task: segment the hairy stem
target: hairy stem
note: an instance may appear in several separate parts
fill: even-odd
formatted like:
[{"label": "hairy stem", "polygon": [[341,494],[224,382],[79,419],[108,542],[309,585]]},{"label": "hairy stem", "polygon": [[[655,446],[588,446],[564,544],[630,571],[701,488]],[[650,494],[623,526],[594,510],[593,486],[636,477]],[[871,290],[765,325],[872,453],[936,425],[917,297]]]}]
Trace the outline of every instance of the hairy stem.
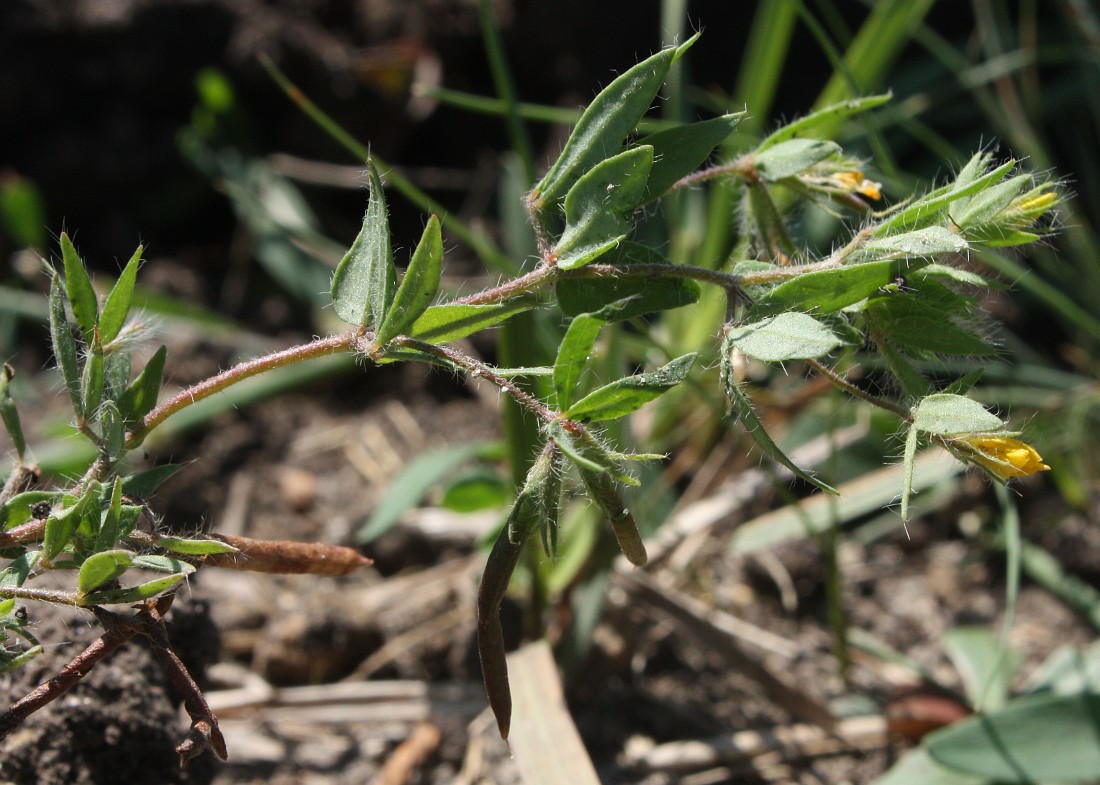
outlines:
[{"label": "hairy stem", "polygon": [[440,358],[449,364],[467,371],[472,376],[486,379],[547,422],[557,419],[557,414],[521,388],[514,382],[494,372],[489,366],[474,358],[450,347],[437,345],[404,336],[393,339],[394,344]]},{"label": "hairy stem", "polygon": [[35,589],[11,586],[0,586],[0,599],[19,599],[34,600],[56,604],[78,607],[82,607],[75,594],[59,590]]},{"label": "hairy stem", "polygon": [[805,274],[822,270],[833,269],[841,266],[840,261],[835,261],[831,258],[815,263],[790,265],[778,267],[772,270],[764,270],[745,273],[737,276],[742,286],[764,285],[793,279]]},{"label": "hairy stem", "polygon": [[28,542],[39,541],[44,535],[47,520],[34,519],[26,523],[12,528],[6,531],[0,532],[0,549]]},{"label": "hairy stem", "polygon": [[605,277],[622,276],[631,277],[646,276],[656,278],[682,278],[695,280],[720,286],[729,292],[740,293],[744,277],[707,268],[684,265],[658,264],[644,263],[624,265],[603,264],[596,262],[577,269],[561,272],[562,277],[571,278]]},{"label": "hairy stem", "polygon": [[730,163],[713,166],[692,173],[682,178],[669,187],[662,196],[666,196],[682,189],[692,187],[705,182],[733,175],[746,179],[752,179],[755,175],[755,170],[752,164],[751,156],[744,156]]},{"label": "hairy stem", "polygon": [[137,446],[148,433],[169,417],[179,411],[248,378],[277,368],[344,351],[355,350],[360,341],[369,341],[369,334],[361,331],[351,331],[248,360],[180,392],[155,408],[146,415],[142,423],[128,437],[126,445],[127,449]]},{"label": "hairy stem", "polygon": [[806,359],[806,363],[836,386],[851,395],[888,411],[896,415],[908,423],[912,423],[912,414],[904,407],[897,403],[866,392],[850,382],[832,369],[818,361],[813,359]]},{"label": "hairy stem", "polygon": [[557,268],[544,263],[534,270],[504,283],[477,293],[449,301],[448,304],[474,305],[482,305],[493,304],[537,290],[543,285],[552,282],[561,272]]}]

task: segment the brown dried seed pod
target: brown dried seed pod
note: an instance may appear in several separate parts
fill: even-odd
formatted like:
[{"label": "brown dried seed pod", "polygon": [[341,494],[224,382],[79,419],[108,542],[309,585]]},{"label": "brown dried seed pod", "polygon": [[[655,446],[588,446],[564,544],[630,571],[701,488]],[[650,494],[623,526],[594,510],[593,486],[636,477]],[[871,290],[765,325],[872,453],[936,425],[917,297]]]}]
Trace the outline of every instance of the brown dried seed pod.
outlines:
[{"label": "brown dried seed pod", "polygon": [[328,544],[275,540],[260,540],[239,536],[211,534],[210,536],[236,548],[236,553],[209,554],[202,557],[202,564],[240,570],[284,574],[308,574],[338,576],[346,575],[373,562],[353,548]]}]

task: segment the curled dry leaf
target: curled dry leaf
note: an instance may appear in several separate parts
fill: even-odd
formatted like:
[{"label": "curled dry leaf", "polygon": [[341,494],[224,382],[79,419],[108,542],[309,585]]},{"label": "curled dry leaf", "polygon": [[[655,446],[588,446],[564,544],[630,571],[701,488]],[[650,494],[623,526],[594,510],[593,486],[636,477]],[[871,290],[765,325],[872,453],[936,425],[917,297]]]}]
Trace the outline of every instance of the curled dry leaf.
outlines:
[{"label": "curled dry leaf", "polygon": [[956,698],[927,687],[917,687],[894,697],[884,708],[889,733],[915,743],[932,731],[960,721],[971,714],[971,710]]}]

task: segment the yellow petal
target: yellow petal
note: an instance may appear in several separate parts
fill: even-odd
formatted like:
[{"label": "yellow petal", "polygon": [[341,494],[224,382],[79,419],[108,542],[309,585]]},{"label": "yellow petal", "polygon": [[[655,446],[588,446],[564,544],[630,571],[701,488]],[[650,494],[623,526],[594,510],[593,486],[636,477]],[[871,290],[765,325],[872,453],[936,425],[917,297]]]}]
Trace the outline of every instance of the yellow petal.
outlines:
[{"label": "yellow petal", "polygon": [[832,175],[832,180],[846,190],[854,192],[872,199],[877,200],[881,198],[881,184],[867,179],[859,170],[848,171],[837,172]]},{"label": "yellow petal", "polygon": [[969,457],[1002,479],[1025,476],[1051,469],[1042,460],[1041,456],[1030,444],[1013,438],[989,436],[972,436],[959,439],[968,446]]}]

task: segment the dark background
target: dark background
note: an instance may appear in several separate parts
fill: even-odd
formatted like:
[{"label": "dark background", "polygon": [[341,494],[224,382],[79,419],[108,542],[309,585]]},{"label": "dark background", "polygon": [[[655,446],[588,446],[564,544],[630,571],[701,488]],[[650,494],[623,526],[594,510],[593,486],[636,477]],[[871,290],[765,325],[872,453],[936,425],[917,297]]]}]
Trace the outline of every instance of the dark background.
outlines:
[{"label": "dark background", "polygon": [[[266,76],[255,57],[266,51],[318,104],[388,161],[401,165],[469,171],[485,153],[508,146],[501,120],[440,106],[421,118],[410,116],[405,53],[441,63],[441,85],[491,96],[493,88],[478,30],[476,3],[465,0],[376,1],[286,0],[265,3],[224,0],[10,0],[0,5],[0,172],[33,180],[45,197],[49,230],[74,232],[93,266],[128,254],[139,240],[156,256],[205,247],[206,264],[217,265],[217,245],[228,242],[235,219],[224,198],[178,153],[177,132],[189,123],[196,103],[195,77],[202,68],[215,67],[227,75],[236,89],[237,109],[233,143],[255,153],[285,152],[329,162],[356,163],[300,114]],[[584,105],[600,84],[660,47],[658,2],[611,1],[503,2],[494,4],[521,100],[573,107]],[[686,60],[691,84],[730,93],[755,2],[694,2],[688,7],[694,25],[705,32]],[[804,25],[798,26],[771,123],[806,112],[831,69]],[[340,240],[351,237],[362,210],[363,194],[318,192],[320,214]],[[971,25],[969,7],[960,3],[941,3],[926,21],[949,40],[965,40]],[[949,77],[929,72],[924,52],[904,52],[892,87],[903,97],[912,80]],[[944,165],[898,139],[900,162],[929,177],[942,172]],[[550,161],[549,127],[531,126],[543,162]],[[947,124],[975,119],[964,105],[929,120]],[[861,3],[838,5],[852,30],[866,13]],[[397,206],[394,221],[417,231],[420,218]],[[450,189],[433,193],[448,206],[458,208],[464,193]],[[980,143],[981,131],[963,128],[967,138],[951,137],[962,147]],[[0,234],[0,256],[15,251],[11,239]],[[389,77],[397,82],[392,89],[380,84]]]}]

